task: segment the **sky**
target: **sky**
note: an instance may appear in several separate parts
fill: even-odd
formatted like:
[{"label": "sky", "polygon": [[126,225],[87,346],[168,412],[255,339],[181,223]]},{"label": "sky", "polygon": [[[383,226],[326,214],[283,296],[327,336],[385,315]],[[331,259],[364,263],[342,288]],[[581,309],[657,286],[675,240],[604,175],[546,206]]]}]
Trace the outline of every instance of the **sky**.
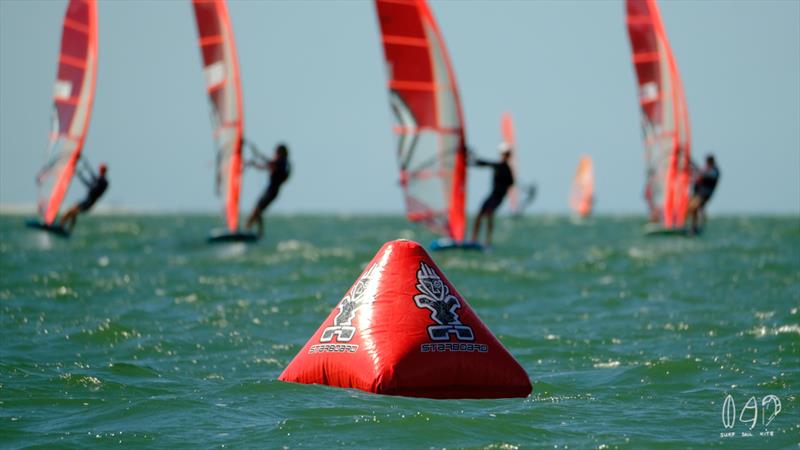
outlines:
[{"label": "sky", "polygon": [[[452,59],[462,101],[468,145],[485,157],[495,157],[500,137],[500,116],[505,110],[513,113],[518,144],[519,180],[538,183],[539,193],[530,213],[566,213],[570,184],[581,153],[593,156],[598,213],[643,213],[644,165],[637,92],[621,1],[449,1],[430,2]],[[402,213],[403,203],[399,185],[380,34],[372,1],[239,1],[229,1],[242,74],[246,137],[267,152],[280,140],[289,144],[294,171],[271,210],[286,213]],[[709,209],[712,214],[765,213],[800,214],[800,2],[796,1],[661,1],[662,16],[682,76],[690,115],[695,160],[713,150],[723,175]],[[218,211],[222,207],[213,192],[214,147],[192,8],[189,1],[121,1],[99,3],[99,64],[95,105],[84,154],[92,163],[108,162],[111,187],[102,202],[112,207],[171,212]],[[67,1],[1,0],[0,5],[0,205],[35,204],[34,176],[44,162],[61,25]],[[470,169],[467,210],[475,212],[489,189],[490,171]],[[264,172],[247,172],[244,179],[243,208],[248,211],[267,182]],[[83,195],[83,188],[73,183],[68,199]]]}]

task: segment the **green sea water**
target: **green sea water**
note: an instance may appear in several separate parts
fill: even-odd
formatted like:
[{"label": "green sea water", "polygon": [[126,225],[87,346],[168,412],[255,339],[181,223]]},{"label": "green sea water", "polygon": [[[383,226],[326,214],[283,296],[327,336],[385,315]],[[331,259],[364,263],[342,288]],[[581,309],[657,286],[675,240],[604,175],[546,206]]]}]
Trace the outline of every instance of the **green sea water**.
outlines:
[{"label": "green sea water", "polygon": [[528,372],[534,393],[526,399],[482,400],[436,400],[372,395],[359,391],[278,382],[276,378],[331,311],[385,240],[409,238],[427,245],[434,236],[399,217],[296,216],[269,217],[267,239],[255,245],[207,245],[203,239],[220,221],[214,216],[97,216],[82,218],[71,240],[61,240],[24,228],[22,216],[0,215],[0,448],[106,448],[121,445],[131,448],[607,448],[799,448],[800,428],[800,217],[714,217],[705,235],[697,238],[646,238],[641,233],[642,217],[600,217],[579,223],[557,217],[498,219],[494,249],[490,253],[458,252],[432,254],[437,263],[477,313]]}]

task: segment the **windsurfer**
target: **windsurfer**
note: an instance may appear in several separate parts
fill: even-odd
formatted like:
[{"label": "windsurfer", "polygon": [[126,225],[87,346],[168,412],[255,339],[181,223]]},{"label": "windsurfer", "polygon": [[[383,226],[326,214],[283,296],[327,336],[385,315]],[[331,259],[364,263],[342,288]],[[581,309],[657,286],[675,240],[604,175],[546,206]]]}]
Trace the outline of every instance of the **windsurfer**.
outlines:
[{"label": "windsurfer", "polygon": [[263,156],[254,151],[259,158],[248,161],[247,165],[263,170],[270,171],[269,183],[247,220],[246,228],[251,228],[255,223],[259,237],[263,235],[263,223],[262,214],[277,196],[282,185],[288,178],[290,174],[291,168],[288,158],[288,149],[286,145],[282,143],[276,147],[273,159],[268,160]]},{"label": "windsurfer", "polygon": [[714,156],[711,154],[706,155],[706,164],[704,168],[698,169],[693,165],[695,169],[694,174],[693,194],[688,206],[688,214],[691,219],[691,231],[696,234],[701,226],[705,226],[706,221],[705,206],[712,196],[718,182],[720,175],[719,169],[716,165]]},{"label": "windsurfer", "polygon": [[88,191],[86,197],[80,202],[71,207],[60,220],[61,226],[70,231],[74,228],[78,214],[88,212],[104,193],[107,189],[109,185],[106,175],[108,166],[104,163],[99,164],[98,170],[98,174],[95,174],[83,159],[85,173],[77,166],[76,173],[81,182],[87,187]]},{"label": "windsurfer", "polygon": [[481,167],[491,167],[494,169],[492,190],[490,194],[483,203],[479,213],[475,220],[472,235],[472,241],[476,242],[480,231],[482,219],[485,217],[487,221],[487,229],[486,246],[491,246],[492,235],[493,231],[493,219],[496,209],[500,206],[506,195],[509,189],[514,183],[513,175],[509,165],[512,149],[507,143],[503,142],[498,149],[502,159],[498,162],[494,162],[477,159],[474,160],[473,165]]}]

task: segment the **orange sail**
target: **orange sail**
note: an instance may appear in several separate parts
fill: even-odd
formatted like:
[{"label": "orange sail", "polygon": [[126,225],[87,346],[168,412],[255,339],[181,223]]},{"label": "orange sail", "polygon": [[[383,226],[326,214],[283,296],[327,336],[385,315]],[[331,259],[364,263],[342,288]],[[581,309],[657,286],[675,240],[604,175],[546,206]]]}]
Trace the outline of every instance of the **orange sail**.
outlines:
[{"label": "orange sail", "polygon": [[591,214],[594,201],[594,179],[592,159],[588,156],[584,155],[580,159],[573,182],[569,202],[571,208],[581,217],[587,217]]},{"label": "orange sail", "polygon": [[[510,112],[506,112],[502,114],[501,123],[501,133],[503,140],[512,150],[509,163],[514,179],[519,180],[517,173],[517,150],[513,122],[512,117]],[[520,213],[519,191],[516,184],[511,186],[508,193],[510,208],[512,214]]]},{"label": "orange sail", "polygon": [[52,127],[49,143],[48,161],[36,178],[39,189],[38,209],[46,225],[52,225],[57,217],[64,198],[74,174],[76,165],[81,155],[90,120],[94,96],[97,67],[98,44],[97,5],[96,0],[69,0],[63,24],[56,82],[54,88],[54,101]]},{"label": "orange sail", "polygon": [[194,10],[199,38],[199,44],[202,56],[206,86],[211,105],[211,113],[214,130],[213,136],[217,147],[216,170],[216,191],[224,200],[224,214],[229,232],[238,230],[239,210],[239,201],[242,175],[243,113],[242,96],[238,61],[231,22],[225,0],[193,0]]},{"label": "orange sail", "polygon": [[394,130],[398,137],[397,158],[400,171],[400,180],[405,198],[408,220],[421,222],[434,231],[458,242],[463,241],[466,222],[465,214],[466,180],[466,147],[462,112],[455,77],[443,39],[432,12],[424,0],[376,0],[375,5],[381,32],[387,71],[390,101],[397,123]]},{"label": "orange sail", "polygon": [[633,56],[633,63],[637,77],[645,148],[645,161],[647,172],[645,195],[650,211],[651,220],[659,222],[666,228],[683,227],[685,220],[691,173],[690,146],[690,129],[684,93],[676,62],[670,47],[657,4],[655,0],[626,0],[628,30]]}]

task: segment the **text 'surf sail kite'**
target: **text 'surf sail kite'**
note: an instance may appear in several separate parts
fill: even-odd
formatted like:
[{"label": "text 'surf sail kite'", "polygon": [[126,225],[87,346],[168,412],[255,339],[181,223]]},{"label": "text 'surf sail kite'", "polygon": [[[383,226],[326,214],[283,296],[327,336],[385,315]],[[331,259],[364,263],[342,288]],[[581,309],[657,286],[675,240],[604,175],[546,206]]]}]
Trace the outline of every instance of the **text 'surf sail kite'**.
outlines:
[{"label": "text 'surf sail kite'", "polygon": [[207,91],[210,99],[214,138],[217,147],[216,170],[216,190],[224,202],[224,212],[228,229],[232,231],[238,230],[239,210],[239,200],[242,174],[243,114],[242,97],[238,61],[230,17],[225,0],[193,0],[194,9],[204,70]]},{"label": "text 'surf sail kite'", "polygon": [[429,7],[424,0],[376,0],[375,4],[382,35],[391,106],[397,120],[395,131],[398,136],[397,158],[400,170],[400,180],[405,196],[408,220],[423,222],[433,231],[459,242],[463,241],[465,224],[466,147],[462,112],[454,74],[441,33]]},{"label": "text 'surf sail kite'", "polygon": [[589,156],[585,155],[581,157],[572,185],[569,202],[571,208],[581,217],[588,217],[591,213],[593,205],[594,189],[594,178],[592,161]]},{"label": "text 'surf sail kite'", "polygon": [[98,53],[97,3],[93,0],[71,0],[68,4],[63,24],[61,44],[58,63],[57,77],[54,88],[54,107],[47,162],[37,176],[37,184],[39,188],[38,209],[46,225],[52,225],[57,217],[61,205],[74,174],[76,165],[80,157],[89,124],[94,96]]},{"label": "text 'surf sail kite'", "polygon": [[668,228],[682,227],[685,219],[691,173],[690,144],[690,130],[683,88],[674,56],[671,50],[657,4],[655,0],[626,0],[627,23],[633,56],[633,63],[637,77],[644,138],[647,175],[645,194],[650,210],[650,219]]}]

